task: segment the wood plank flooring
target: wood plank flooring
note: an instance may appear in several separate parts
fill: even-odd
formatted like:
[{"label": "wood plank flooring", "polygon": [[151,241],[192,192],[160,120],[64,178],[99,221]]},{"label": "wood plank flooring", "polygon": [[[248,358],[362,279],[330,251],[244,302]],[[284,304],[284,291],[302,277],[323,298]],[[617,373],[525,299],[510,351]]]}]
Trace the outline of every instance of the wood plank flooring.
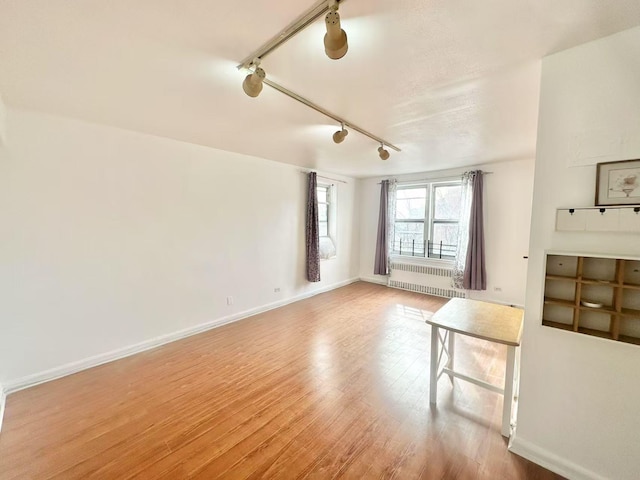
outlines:
[{"label": "wood plank flooring", "polygon": [[[15,479],[298,479],[377,479],[551,479],[562,478],[508,452],[500,431],[502,397],[464,382],[441,381],[437,408],[429,408],[429,327],[423,322],[446,300],[365,283],[358,283],[149,351],[10,395],[0,442],[0,479]],[[458,335],[456,361],[460,367],[498,385],[503,380],[505,348]]]}]

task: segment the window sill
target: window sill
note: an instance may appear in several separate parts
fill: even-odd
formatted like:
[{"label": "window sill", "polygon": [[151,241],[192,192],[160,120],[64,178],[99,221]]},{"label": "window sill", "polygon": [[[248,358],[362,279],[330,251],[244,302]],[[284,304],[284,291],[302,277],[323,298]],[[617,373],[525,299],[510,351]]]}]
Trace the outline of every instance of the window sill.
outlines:
[{"label": "window sill", "polygon": [[441,259],[430,257],[418,257],[402,255],[394,254],[391,256],[391,260],[394,261],[406,263],[411,263],[419,265],[424,265],[438,267],[453,267],[455,264],[455,260],[451,259]]}]

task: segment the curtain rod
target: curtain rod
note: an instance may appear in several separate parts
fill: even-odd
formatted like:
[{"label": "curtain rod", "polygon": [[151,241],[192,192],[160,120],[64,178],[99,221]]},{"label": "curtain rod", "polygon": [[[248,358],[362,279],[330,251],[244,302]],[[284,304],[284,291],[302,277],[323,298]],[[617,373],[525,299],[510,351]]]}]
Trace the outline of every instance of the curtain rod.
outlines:
[{"label": "curtain rod", "polygon": [[[461,176],[462,174],[458,175],[453,175],[437,177],[428,178],[424,179],[406,180],[398,183],[407,183],[412,182],[410,183],[427,182],[437,180],[443,180],[455,178]],[[482,175],[487,175],[492,174],[495,172],[482,172]],[[376,184],[381,185],[381,181]],[[467,172],[463,172],[463,174],[465,173],[469,173]]]},{"label": "curtain rod", "polygon": [[[317,174],[317,177],[320,178],[333,181],[342,183],[346,184],[349,182],[342,180],[333,178],[320,175]],[[300,173],[307,174],[312,172],[313,171],[308,171],[300,170]]]}]

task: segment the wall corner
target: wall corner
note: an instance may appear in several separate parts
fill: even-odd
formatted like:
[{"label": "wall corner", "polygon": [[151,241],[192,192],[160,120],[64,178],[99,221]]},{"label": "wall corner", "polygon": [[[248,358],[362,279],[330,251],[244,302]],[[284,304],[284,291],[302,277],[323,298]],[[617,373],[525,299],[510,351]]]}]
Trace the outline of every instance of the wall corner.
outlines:
[{"label": "wall corner", "polygon": [[564,477],[579,480],[606,480],[606,478],[577,464],[571,462],[518,436],[514,434],[508,448],[509,452],[513,453],[541,466]]}]

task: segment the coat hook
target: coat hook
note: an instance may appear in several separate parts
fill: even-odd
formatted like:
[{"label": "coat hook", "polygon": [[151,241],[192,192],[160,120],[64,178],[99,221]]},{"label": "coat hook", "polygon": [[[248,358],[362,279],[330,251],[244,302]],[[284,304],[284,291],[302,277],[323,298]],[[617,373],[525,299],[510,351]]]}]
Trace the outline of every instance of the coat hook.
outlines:
[{"label": "coat hook", "polygon": [[569,212],[572,216],[575,212],[575,209],[571,208],[570,210],[569,208]]},{"label": "coat hook", "polygon": [[634,207],[634,209],[633,209],[636,214],[638,214],[640,211],[640,207]]},{"label": "coat hook", "polygon": [[600,208],[599,211],[601,214],[602,215],[605,213],[606,209],[604,208]]}]

